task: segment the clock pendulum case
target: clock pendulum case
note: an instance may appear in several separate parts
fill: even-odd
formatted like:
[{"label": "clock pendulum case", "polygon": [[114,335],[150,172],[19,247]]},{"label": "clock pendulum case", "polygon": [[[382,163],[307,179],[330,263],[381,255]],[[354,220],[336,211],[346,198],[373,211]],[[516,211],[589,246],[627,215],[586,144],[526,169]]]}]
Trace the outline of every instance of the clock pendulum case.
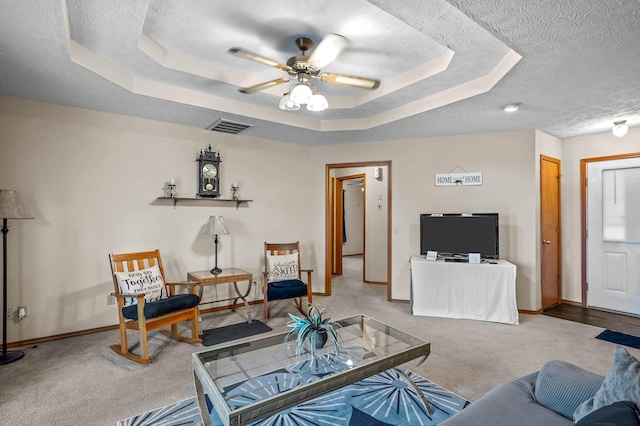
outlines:
[{"label": "clock pendulum case", "polygon": [[219,169],[221,161],[219,152],[212,151],[211,145],[209,145],[208,150],[201,150],[198,159],[197,157],[198,167],[198,189],[197,196],[204,197],[220,197],[219,173]]}]

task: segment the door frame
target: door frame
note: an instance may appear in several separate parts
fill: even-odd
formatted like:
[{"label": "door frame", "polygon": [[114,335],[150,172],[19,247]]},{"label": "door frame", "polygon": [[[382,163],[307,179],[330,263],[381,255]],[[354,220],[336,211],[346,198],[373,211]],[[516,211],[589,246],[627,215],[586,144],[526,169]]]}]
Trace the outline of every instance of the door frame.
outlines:
[{"label": "door frame", "polygon": [[[392,219],[392,163],[389,159],[385,161],[375,161],[326,164],[325,181],[325,291],[323,295],[327,296],[331,295],[332,285],[334,232],[333,227],[334,196],[333,189],[331,171],[335,169],[386,166],[387,170],[387,243],[387,301],[393,301],[391,294],[392,260],[392,231],[391,227]],[[366,241],[366,231],[364,237]]]},{"label": "door frame", "polygon": [[634,158],[640,157],[640,153],[630,153],[626,154],[620,154],[608,156],[588,158],[580,160],[580,176],[581,216],[581,264],[582,286],[582,302],[578,305],[587,308],[587,244],[586,240],[587,224],[587,167],[589,163]]}]

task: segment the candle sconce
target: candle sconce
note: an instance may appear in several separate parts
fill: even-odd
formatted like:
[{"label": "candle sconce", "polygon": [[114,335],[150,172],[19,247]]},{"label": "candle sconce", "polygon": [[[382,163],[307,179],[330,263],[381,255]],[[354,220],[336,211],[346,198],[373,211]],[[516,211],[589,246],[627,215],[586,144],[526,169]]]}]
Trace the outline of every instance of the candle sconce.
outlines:
[{"label": "candle sconce", "polygon": [[232,200],[239,200],[240,198],[239,187],[237,183],[235,181],[233,184],[232,182],[231,188],[232,192],[231,197]]},{"label": "candle sconce", "polygon": [[178,196],[178,194],[176,190],[176,185],[174,180],[172,178],[169,184],[168,183],[168,188],[166,194],[167,198],[177,198]]}]

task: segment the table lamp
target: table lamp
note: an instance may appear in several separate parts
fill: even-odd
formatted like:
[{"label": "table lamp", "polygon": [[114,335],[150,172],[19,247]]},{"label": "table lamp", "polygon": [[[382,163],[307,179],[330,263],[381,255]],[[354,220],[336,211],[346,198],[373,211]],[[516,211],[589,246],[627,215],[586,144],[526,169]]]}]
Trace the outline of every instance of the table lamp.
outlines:
[{"label": "table lamp", "polygon": [[20,359],[24,356],[24,352],[20,351],[7,351],[7,318],[4,316],[7,311],[7,240],[7,234],[9,231],[7,224],[7,219],[33,219],[20,200],[19,192],[11,190],[0,190],[0,216],[3,220],[2,232],[3,236],[3,311],[2,315],[3,319],[3,329],[2,352],[0,359],[0,365],[11,363]]},{"label": "table lamp", "polygon": [[214,268],[210,270],[211,274],[217,275],[221,273],[222,269],[218,267],[217,259],[218,249],[218,235],[228,235],[229,233],[225,225],[223,216],[210,216],[209,220],[206,226],[206,234],[215,236],[214,240],[215,246],[215,264]]}]

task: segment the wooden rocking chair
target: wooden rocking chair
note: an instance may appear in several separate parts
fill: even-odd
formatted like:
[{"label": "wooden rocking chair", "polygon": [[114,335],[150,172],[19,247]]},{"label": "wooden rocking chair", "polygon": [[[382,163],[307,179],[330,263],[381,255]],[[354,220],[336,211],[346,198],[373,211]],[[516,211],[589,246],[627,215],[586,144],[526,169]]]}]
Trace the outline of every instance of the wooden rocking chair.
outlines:
[{"label": "wooden rocking chair", "polygon": [[[153,330],[171,325],[171,331],[161,329],[160,333],[179,341],[195,344],[203,342],[198,335],[198,319],[199,315],[198,306],[200,299],[196,293],[195,285],[191,285],[190,294],[177,294],[175,287],[188,285],[188,283],[167,283],[165,277],[159,250],[155,251],[109,255],[115,292],[111,294],[116,297],[119,315],[120,345],[115,344],[110,347],[117,353],[135,362],[146,364],[153,361],[149,358],[147,336],[148,332]],[[158,266],[167,297],[156,301],[145,301],[145,293],[123,293],[118,279],[119,273],[127,273],[146,270]],[[132,330],[139,330],[140,336],[141,356],[131,352],[127,342],[127,329]],[[178,322],[191,320],[191,337],[185,337],[178,334]],[[124,306],[127,300],[136,299],[130,306]]]},{"label": "wooden rocking chair", "polygon": [[[265,269],[263,275],[264,282],[263,284],[265,321],[269,318],[269,309],[268,305],[269,301],[293,298],[298,309],[302,314],[306,315],[306,311],[302,306],[302,297],[306,296],[309,304],[312,304],[312,274],[313,270],[300,270],[300,242],[288,243],[269,243],[265,242],[264,246],[265,264]],[[291,270],[291,276],[286,276],[282,279],[278,279],[274,271],[270,267],[270,263],[277,262],[278,257],[286,258],[290,264],[293,263]],[[301,273],[306,273],[306,283],[301,280]]]}]

